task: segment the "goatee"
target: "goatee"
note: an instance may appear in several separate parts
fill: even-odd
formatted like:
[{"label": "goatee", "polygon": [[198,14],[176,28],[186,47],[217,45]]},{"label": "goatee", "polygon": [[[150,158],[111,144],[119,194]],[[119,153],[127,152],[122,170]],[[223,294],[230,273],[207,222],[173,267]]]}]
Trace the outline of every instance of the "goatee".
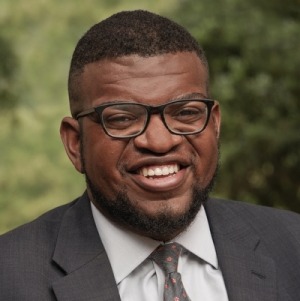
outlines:
[{"label": "goatee", "polygon": [[204,188],[200,188],[195,184],[192,190],[192,198],[188,208],[181,215],[175,216],[173,214],[167,213],[167,210],[158,212],[156,216],[149,215],[143,212],[134,206],[134,200],[130,200],[127,195],[125,189],[121,190],[120,191],[115,199],[108,199],[104,196],[99,188],[97,188],[86,174],[86,179],[87,185],[92,195],[93,201],[97,208],[112,221],[132,231],[159,241],[167,241],[185,230],[192,222],[199,211],[203,203],[207,201],[210,190],[211,191],[214,184],[218,168],[216,168],[215,174],[208,185]]}]

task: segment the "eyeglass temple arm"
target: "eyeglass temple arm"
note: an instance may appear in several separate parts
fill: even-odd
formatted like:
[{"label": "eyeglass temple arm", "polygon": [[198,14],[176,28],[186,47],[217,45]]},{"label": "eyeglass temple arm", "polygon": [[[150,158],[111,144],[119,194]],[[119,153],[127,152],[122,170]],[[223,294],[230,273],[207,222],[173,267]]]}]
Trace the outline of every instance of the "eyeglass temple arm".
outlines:
[{"label": "eyeglass temple arm", "polygon": [[90,114],[95,112],[95,109],[93,108],[86,110],[79,113],[75,116],[75,118],[76,120],[80,118],[81,117],[83,117]]}]

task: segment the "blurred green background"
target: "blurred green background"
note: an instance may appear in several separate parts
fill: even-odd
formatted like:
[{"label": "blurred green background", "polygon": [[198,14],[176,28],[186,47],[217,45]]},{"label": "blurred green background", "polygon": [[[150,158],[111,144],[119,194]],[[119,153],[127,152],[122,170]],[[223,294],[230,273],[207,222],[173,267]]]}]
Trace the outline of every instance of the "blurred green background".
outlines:
[{"label": "blurred green background", "polygon": [[167,16],[187,27],[206,49],[211,71],[211,95],[220,101],[223,115],[221,158],[221,171],[214,195],[277,207],[285,208],[300,212],[300,16],[300,0],[198,0],[126,0],[63,0],[0,0],[0,170],[0,234],[34,218],[49,209],[69,201],[81,194],[84,188],[84,178],[75,171],[65,154],[59,135],[60,120],[69,113],[67,93],[67,78],[70,59],[77,41],[87,29],[95,23],[120,10],[147,9]]}]

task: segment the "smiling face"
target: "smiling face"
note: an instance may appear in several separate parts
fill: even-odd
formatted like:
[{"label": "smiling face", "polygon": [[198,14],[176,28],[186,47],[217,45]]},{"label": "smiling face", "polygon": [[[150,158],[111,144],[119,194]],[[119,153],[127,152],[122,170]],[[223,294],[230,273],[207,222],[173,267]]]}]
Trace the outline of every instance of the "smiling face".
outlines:
[{"label": "smiling face", "polygon": [[[172,134],[167,130],[158,114],[152,115],[146,131],[137,137],[126,139],[118,139],[109,137],[94,119],[86,116],[77,121],[71,118],[64,118],[61,128],[61,134],[68,154],[77,170],[86,174],[89,197],[101,211],[111,219],[136,232],[160,240],[171,239],[186,228],[198,211],[215,174],[218,160],[218,137],[220,120],[219,107],[215,102],[207,128],[199,134],[185,136]],[[156,106],[167,103],[173,100],[194,97],[207,98],[207,71],[196,54],[188,51],[174,54],[165,54],[146,58],[135,55],[100,61],[87,65],[81,77],[81,94],[84,101],[79,111],[88,109],[111,101],[127,101]],[[147,226],[139,226],[139,219],[143,219]],[[170,229],[165,231],[160,228],[168,225]]]}]

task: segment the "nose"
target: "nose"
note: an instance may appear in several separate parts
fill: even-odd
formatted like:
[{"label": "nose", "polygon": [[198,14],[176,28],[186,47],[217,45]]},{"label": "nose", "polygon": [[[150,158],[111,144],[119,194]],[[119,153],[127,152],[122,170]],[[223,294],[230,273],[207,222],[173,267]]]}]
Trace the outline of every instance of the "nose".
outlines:
[{"label": "nose", "polygon": [[169,131],[163,123],[159,114],[155,114],[150,117],[149,123],[144,133],[134,138],[134,145],[139,149],[143,149],[155,153],[159,154],[163,154],[168,152],[174,148],[182,142],[182,136],[173,134]]}]

